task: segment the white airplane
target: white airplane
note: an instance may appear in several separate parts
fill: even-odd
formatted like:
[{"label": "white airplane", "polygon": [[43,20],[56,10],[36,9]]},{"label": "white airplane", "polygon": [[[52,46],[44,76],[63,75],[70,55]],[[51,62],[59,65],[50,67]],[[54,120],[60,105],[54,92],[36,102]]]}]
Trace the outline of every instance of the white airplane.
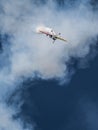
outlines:
[{"label": "white airplane", "polygon": [[54,41],[58,39],[61,40],[65,42],[66,42],[68,41],[60,36],[61,33],[57,34],[55,33],[53,29],[46,27],[38,27],[37,30],[38,33],[45,34],[47,36],[48,36],[53,39],[53,43],[56,42]]}]

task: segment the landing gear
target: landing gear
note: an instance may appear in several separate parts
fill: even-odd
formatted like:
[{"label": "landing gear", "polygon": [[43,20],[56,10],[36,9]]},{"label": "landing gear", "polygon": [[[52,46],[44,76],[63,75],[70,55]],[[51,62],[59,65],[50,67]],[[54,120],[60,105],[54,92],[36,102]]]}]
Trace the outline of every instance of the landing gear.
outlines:
[{"label": "landing gear", "polygon": [[54,43],[56,39],[57,38],[53,38],[53,45]]},{"label": "landing gear", "polygon": [[50,35],[48,36],[51,38],[54,36]]},{"label": "landing gear", "polygon": [[56,40],[56,38],[53,38],[53,40]]}]

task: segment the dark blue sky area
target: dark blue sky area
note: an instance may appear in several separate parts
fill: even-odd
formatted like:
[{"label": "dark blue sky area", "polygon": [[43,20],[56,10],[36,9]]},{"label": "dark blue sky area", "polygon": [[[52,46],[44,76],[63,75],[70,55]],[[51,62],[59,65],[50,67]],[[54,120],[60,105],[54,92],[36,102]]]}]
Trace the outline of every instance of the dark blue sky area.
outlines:
[{"label": "dark blue sky area", "polygon": [[22,93],[22,97],[25,101],[22,107],[22,114],[24,119],[29,122],[36,122],[37,126],[37,130],[41,129],[42,130],[98,130],[98,123],[97,125],[98,117],[98,110],[97,112],[98,106],[98,56],[96,56],[91,62],[91,63],[88,68],[84,69],[78,69],[76,73],[73,76],[71,82],[67,85],[63,84],[65,85],[60,86],[54,81],[42,81],[38,80],[34,82],[35,81],[32,81],[26,82],[24,86],[28,86],[28,88],[23,90]]}]

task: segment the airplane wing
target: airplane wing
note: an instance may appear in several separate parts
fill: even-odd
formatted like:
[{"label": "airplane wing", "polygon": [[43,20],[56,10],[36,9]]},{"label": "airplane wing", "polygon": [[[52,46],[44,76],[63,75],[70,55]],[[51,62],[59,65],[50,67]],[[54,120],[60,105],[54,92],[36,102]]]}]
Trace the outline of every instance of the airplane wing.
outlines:
[{"label": "airplane wing", "polygon": [[65,42],[66,42],[68,41],[63,38],[58,36],[56,36],[56,37],[56,38]]}]

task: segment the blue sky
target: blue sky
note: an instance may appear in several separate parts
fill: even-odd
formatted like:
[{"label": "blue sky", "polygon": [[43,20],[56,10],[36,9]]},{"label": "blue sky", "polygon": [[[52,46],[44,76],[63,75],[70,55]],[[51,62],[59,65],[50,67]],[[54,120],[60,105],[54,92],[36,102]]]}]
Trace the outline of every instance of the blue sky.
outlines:
[{"label": "blue sky", "polygon": [[64,85],[60,86],[54,81],[38,81],[26,83],[27,84],[25,85],[30,87],[23,91],[23,97],[25,100],[22,110],[23,118],[26,120],[34,121],[37,123],[37,127],[40,129],[45,130],[71,130],[75,129],[76,130],[83,130],[83,129],[87,130],[91,129],[92,130],[97,130],[98,128],[98,122],[97,124],[98,116],[98,89],[98,70],[97,72],[98,66],[98,57],[96,56],[91,62],[88,68],[84,69],[80,69],[76,72],[72,78],[71,82],[67,85]]}]

